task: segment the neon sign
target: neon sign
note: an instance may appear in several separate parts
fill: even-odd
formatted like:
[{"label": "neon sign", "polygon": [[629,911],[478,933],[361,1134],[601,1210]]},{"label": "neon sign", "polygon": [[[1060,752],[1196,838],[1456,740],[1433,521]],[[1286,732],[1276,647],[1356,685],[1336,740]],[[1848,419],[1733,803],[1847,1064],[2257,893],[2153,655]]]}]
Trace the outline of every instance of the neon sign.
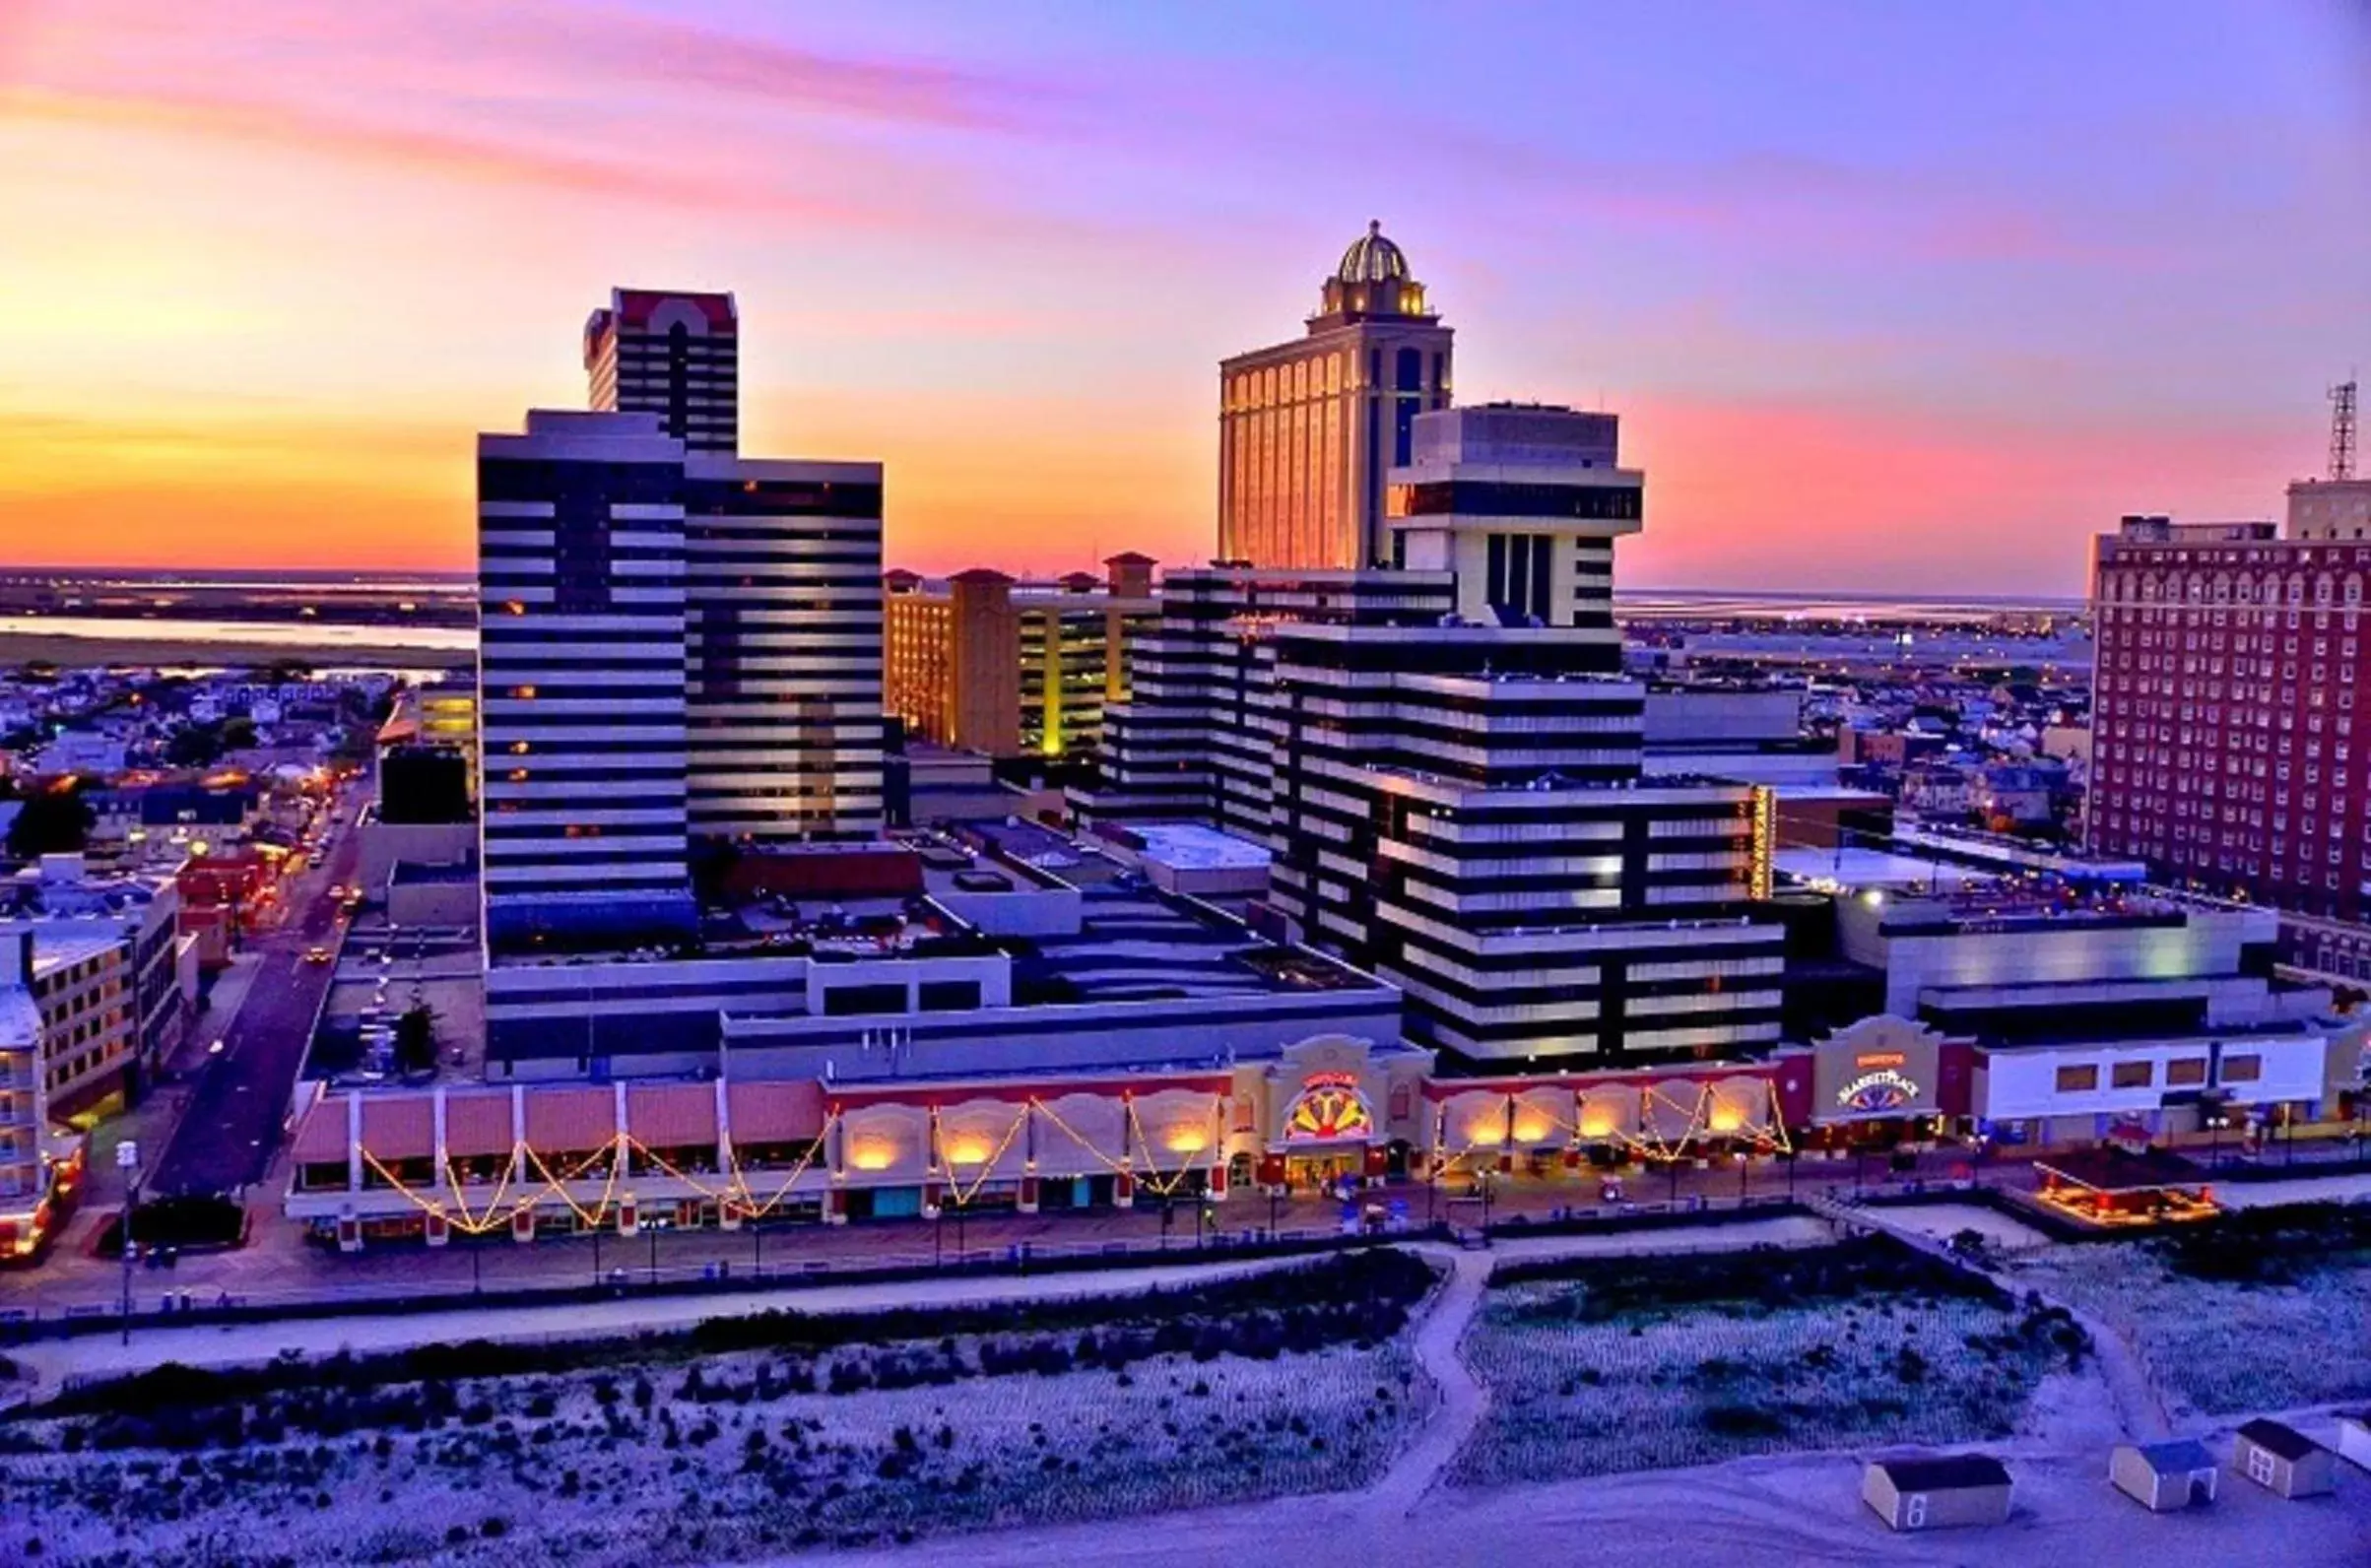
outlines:
[{"label": "neon sign", "polygon": [[1370,1135],[1373,1129],[1371,1114],[1361,1096],[1346,1083],[1320,1080],[1340,1078],[1356,1082],[1350,1075],[1318,1075],[1295,1099],[1286,1117],[1283,1135],[1287,1142],[1323,1142]]},{"label": "neon sign", "polygon": [[1848,1110],[1861,1115],[1883,1115],[1903,1110],[1921,1097],[1921,1086],[1897,1070],[1888,1068],[1868,1073],[1850,1080],[1838,1091],[1838,1103]]}]

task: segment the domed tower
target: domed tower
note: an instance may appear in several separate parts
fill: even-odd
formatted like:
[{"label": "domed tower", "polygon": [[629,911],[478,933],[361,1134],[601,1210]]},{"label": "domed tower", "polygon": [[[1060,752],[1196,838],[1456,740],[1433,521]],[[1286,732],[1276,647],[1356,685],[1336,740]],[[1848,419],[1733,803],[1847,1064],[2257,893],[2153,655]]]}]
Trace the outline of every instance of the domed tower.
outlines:
[{"label": "domed tower", "polygon": [[1302,337],[1221,361],[1219,557],[1264,567],[1342,570],[1394,564],[1392,532],[1384,524],[1385,477],[1411,460],[1414,419],[1450,403],[1452,333],[1430,308],[1406,255],[1375,221],[1350,243],[1321,287],[1321,300]]},{"label": "domed tower", "polygon": [[1395,242],[1382,234],[1380,221],[1370,221],[1367,232],[1350,244],[1334,274],[1324,282],[1320,308],[1311,322],[1371,318],[1407,318],[1437,319],[1425,307],[1423,286],[1412,278],[1405,254]]}]

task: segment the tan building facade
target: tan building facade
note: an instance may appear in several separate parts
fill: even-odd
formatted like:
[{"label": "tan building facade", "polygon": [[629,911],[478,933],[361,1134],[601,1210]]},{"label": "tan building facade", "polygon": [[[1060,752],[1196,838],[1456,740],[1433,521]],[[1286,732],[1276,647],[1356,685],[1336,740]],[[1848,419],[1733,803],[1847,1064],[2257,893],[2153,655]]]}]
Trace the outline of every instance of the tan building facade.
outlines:
[{"label": "tan building facade", "polygon": [[1412,460],[1414,416],[1451,403],[1452,330],[1439,323],[1401,249],[1371,225],[1323,283],[1321,301],[1302,338],[1233,357],[1220,364],[1219,555],[1227,560],[1274,568],[1350,569],[1392,563],[1392,539],[1384,523],[1386,474]]},{"label": "tan building facade", "polygon": [[42,1079],[50,1115],[62,1120],[98,1110],[122,1091],[137,1052],[125,941],[97,938],[71,938],[53,945],[36,941],[30,989],[43,1022]]},{"label": "tan building facade", "polygon": [[1026,583],[989,568],[974,568],[934,584],[909,571],[885,575],[885,703],[919,738],[995,756],[1071,756],[1093,751],[1101,739],[1103,706],[1128,698],[1136,640],[1158,620],[1151,557],[1129,553],[1108,558],[1106,578],[1077,572],[1051,583]]}]

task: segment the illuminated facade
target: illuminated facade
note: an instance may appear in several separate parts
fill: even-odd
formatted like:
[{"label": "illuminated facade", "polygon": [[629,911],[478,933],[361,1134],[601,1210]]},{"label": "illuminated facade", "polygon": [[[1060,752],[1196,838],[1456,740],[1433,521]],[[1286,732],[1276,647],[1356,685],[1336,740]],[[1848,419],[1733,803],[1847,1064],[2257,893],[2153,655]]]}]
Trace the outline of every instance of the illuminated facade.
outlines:
[{"label": "illuminated facade", "polygon": [[33,993],[33,936],[24,931],[0,940],[0,1255],[12,1255],[37,1235],[35,1216],[48,1197],[42,1157],[48,1129],[43,1017]]},{"label": "illuminated facade", "polygon": [[1386,564],[1392,542],[1384,523],[1386,472],[1411,461],[1414,417],[1451,402],[1452,331],[1438,321],[1400,249],[1372,223],[1323,284],[1320,307],[1299,339],[1230,358],[1220,364],[1218,533],[1220,558],[1271,568],[1341,569]]},{"label": "illuminated facade", "polygon": [[986,568],[972,568],[935,585],[908,571],[884,576],[885,704],[913,734],[945,746],[976,751],[992,756],[1073,756],[1095,751],[1101,740],[1105,704],[1128,699],[1135,645],[1159,618],[1151,557],[1128,553],[1107,559],[1108,578],[1076,572],[1050,583],[1028,583]]}]

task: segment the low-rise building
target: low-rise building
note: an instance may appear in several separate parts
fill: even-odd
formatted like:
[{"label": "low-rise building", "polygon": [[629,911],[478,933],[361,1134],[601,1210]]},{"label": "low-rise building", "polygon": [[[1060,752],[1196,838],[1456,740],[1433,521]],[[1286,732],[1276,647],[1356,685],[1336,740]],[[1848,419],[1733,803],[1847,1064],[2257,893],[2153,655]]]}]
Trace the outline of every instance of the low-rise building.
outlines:
[{"label": "low-rise building", "polygon": [[148,1079],[182,1042],[194,1012],[192,938],[180,932],[180,889],[172,874],[96,875],[80,855],[51,855],[11,880],[0,880],[0,938],[19,930],[32,931],[43,945],[77,939],[116,940],[123,944],[137,1052],[126,1070],[125,1095],[136,1100]]},{"label": "low-rise building", "polygon": [[42,1068],[44,1051],[43,1020],[31,987],[33,959],[31,932],[0,936],[0,1258],[30,1255],[48,1224],[52,1197],[50,1176],[45,1157],[48,1133],[47,1096]]},{"label": "low-rise building", "polygon": [[197,940],[199,960],[208,969],[226,966],[241,942],[258,928],[277,903],[275,859],[254,846],[240,846],[193,854],[179,866],[175,879],[181,900],[182,929]]},{"label": "low-rise building", "polygon": [[43,1019],[40,1074],[51,1119],[86,1123],[122,1107],[138,1056],[129,967],[130,946],[118,935],[44,937],[35,929],[30,990]]},{"label": "low-rise building", "polygon": [[2326,1494],[2335,1489],[2335,1457],[2332,1451],[2288,1424],[2266,1417],[2245,1422],[2235,1434],[2232,1468],[2252,1481],[2284,1498],[2295,1499]]},{"label": "low-rise building", "polygon": [[2112,1484],[2152,1512],[2170,1512],[2214,1501],[2219,1471],[2205,1445],[2192,1438],[2148,1444],[2118,1444],[2112,1452],[2109,1474]]},{"label": "low-rise building", "polygon": [[2000,1461],[1981,1454],[1873,1461],[1865,1468],[1863,1498],[1893,1530],[1904,1532],[1942,1528],[1998,1525],[2008,1521],[2012,1501],[2012,1479]]}]

